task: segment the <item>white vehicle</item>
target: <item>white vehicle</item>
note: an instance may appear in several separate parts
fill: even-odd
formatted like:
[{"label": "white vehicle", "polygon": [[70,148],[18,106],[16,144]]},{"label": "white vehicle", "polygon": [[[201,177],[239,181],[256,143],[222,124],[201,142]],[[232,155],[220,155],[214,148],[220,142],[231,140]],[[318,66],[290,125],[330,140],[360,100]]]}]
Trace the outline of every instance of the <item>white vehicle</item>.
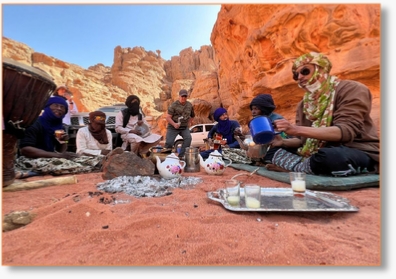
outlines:
[{"label": "white vehicle", "polygon": [[[212,128],[217,122],[213,123],[209,123],[193,125],[190,129],[190,131],[192,138],[191,147],[198,147],[203,146],[205,145],[204,141],[207,137],[209,132]],[[177,150],[177,148],[181,148],[181,147],[183,143],[183,138],[179,135],[175,138],[174,145],[174,149]]]}]

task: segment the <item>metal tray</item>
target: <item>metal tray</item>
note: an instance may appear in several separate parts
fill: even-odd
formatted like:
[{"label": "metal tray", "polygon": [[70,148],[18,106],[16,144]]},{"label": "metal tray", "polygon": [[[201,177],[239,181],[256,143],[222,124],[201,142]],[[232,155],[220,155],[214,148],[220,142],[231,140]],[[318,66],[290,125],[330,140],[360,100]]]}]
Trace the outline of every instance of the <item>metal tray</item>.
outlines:
[{"label": "metal tray", "polygon": [[208,198],[212,200],[220,203],[227,209],[233,211],[259,211],[268,212],[272,211],[305,212],[319,212],[323,211],[327,212],[332,211],[355,212],[359,210],[358,208],[350,204],[348,199],[342,197],[328,192],[306,190],[305,195],[294,195],[292,189],[288,188],[271,188],[261,187],[261,201],[260,208],[255,209],[253,208],[246,208],[244,196],[244,190],[241,186],[240,191],[240,200],[239,205],[233,206],[228,203],[225,194],[225,189],[220,189],[217,191],[207,193]]}]

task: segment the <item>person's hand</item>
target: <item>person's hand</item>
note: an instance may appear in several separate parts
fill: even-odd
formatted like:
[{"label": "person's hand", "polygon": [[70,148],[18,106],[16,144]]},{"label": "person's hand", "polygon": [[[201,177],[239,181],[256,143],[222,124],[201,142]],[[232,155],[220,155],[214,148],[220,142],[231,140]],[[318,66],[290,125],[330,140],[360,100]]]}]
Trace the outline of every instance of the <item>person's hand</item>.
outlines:
[{"label": "person's hand", "polygon": [[134,132],[136,135],[142,135],[141,131],[139,129],[135,129]]},{"label": "person's hand", "polygon": [[270,144],[270,147],[282,147],[283,145],[283,141],[282,137],[278,134],[279,135],[276,135]]},{"label": "person's hand", "polygon": [[179,129],[181,124],[179,123],[175,123],[175,125],[173,125],[175,129]]},{"label": "person's hand", "polygon": [[295,136],[297,132],[296,126],[290,123],[288,120],[284,119],[279,119],[274,121],[274,127],[277,132],[284,132],[288,135]]},{"label": "person's hand", "polygon": [[61,140],[64,141],[68,141],[69,139],[69,135],[66,133],[65,133],[61,136]]},{"label": "person's hand", "polygon": [[204,146],[200,146],[199,148],[199,152],[205,151],[206,149],[206,147]]},{"label": "person's hand", "polygon": [[61,158],[64,158],[70,160],[74,158],[81,157],[77,154],[72,152],[65,152],[63,153],[59,153]]},{"label": "person's hand", "polygon": [[137,124],[140,126],[143,124],[143,120],[138,120]]},{"label": "person's hand", "polygon": [[102,151],[101,149],[101,154],[104,155],[106,155],[110,153],[111,151],[112,150],[103,149]]},{"label": "person's hand", "polygon": [[240,127],[237,127],[234,131],[234,135],[237,136],[243,136],[242,132]]},{"label": "person's hand", "polygon": [[141,135],[141,132],[137,129],[132,129],[134,130],[130,130],[129,133],[133,133],[137,135]]},{"label": "person's hand", "polygon": [[56,140],[61,144],[67,144],[69,139],[69,135],[67,133],[63,133],[60,137],[56,137],[55,135]]}]

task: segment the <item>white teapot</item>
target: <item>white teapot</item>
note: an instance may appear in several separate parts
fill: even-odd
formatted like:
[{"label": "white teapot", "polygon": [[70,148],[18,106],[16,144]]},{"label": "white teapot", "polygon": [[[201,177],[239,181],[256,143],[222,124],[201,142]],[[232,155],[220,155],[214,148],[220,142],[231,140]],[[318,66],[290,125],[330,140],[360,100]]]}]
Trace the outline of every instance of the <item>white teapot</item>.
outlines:
[{"label": "white teapot", "polygon": [[156,157],[156,164],[159,174],[165,179],[171,179],[175,178],[180,177],[184,169],[186,163],[178,158],[174,153],[169,154],[171,155],[166,156],[165,160],[162,163],[161,160],[158,156],[154,156]]},{"label": "white teapot", "polygon": [[207,158],[205,162],[200,154],[199,156],[200,160],[200,164],[205,170],[208,174],[218,175],[222,175],[224,172],[227,166],[228,166],[233,162],[227,158],[230,162],[229,164],[225,164],[224,160],[223,162],[222,155],[216,150],[214,150],[214,151],[210,153],[208,158]]}]

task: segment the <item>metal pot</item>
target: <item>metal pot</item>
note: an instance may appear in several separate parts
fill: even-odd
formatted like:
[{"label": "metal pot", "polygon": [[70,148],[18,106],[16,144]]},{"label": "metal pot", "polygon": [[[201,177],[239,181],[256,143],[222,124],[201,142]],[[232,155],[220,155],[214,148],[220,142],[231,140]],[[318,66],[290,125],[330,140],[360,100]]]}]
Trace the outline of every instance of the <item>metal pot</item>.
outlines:
[{"label": "metal pot", "polygon": [[247,151],[246,153],[248,157],[254,160],[254,159],[258,159],[263,158],[266,154],[268,150],[269,144],[256,144],[252,146],[249,146]]},{"label": "metal pot", "polygon": [[187,146],[185,153],[185,159],[186,165],[184,169],[184,172],[199,172],[200,170],[200,161],[198,148],[188,147]]},{"label": "metal pot", "polygon": [[158,156],[162,163],[165,160],[168,155],[170,155],[171,151],[170,149],[168,152],[164,152],[163,150],[164,148],[160,146],[154,146],[149,149],[150,153],[149,158],[154,164],[155,166],[157,162],[156,160],[156,156],[157,158]]}]

